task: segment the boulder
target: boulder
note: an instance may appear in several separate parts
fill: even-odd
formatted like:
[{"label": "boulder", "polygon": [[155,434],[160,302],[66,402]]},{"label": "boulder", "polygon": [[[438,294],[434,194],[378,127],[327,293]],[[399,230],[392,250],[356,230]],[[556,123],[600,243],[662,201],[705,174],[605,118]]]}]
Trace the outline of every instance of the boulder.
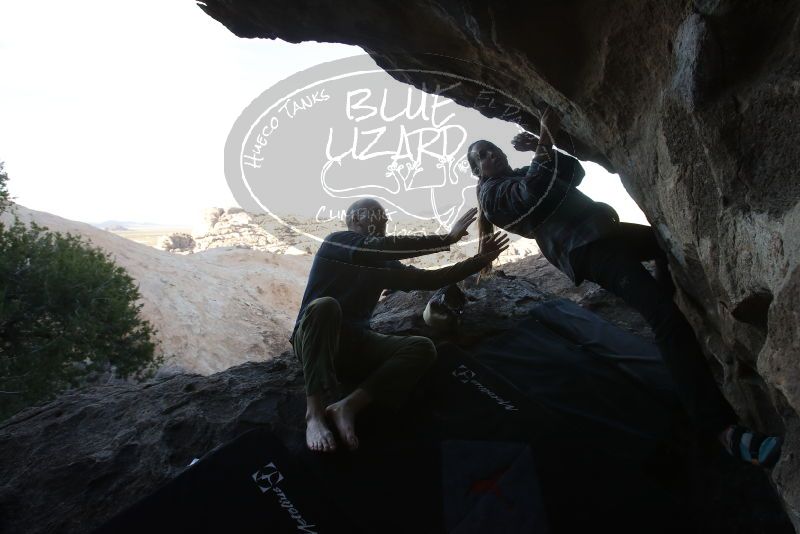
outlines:
[{"label": "boulder", "polygon": [[120,384],[93,387],[63,395],[49,404],[27,409],[0,425],[0,481],[0,530],[8,533],[89,532],[129,505],[153,491],[187,467],[191,461],[255,425],[268,424],[287,444],[302,444],[304,403],[302,392],[302,372],[286,354],[269,362],[243,364],[212,376],[179,374],[140,385]]},{"label": "boulder", "polygon": [[[795,174],[800,162],[800,4],[792,0],[698,0],[676,3],[657,0],[599,0],[508,2],[407,0],[401,5],[367,0],[299,2],[285,1],[206,0],[198,6],[240,37],[279,38],[293,43],[310,40],[359,45],[398,80],[420,87],[448,86],[433,73],[447,72],[472,81],[451,89],[447,96],[490,117],[513,120],[537,132],[536,110],[552,105],[562,115],[564,129],[556,144],[582,159],[594,161],[619,174],[624,185],[656,230],[669,257],[679,303],[699,336],[724,391],[744,422],[765,432],[786,434],[784,454],[771,475],[796,526],[800,526],[800,369],[796,360],[800,345],[797,297],[800,292],[800,180]],[[534,111],[507,117],[503,99],[478,99],[481,87],[496,87]]]}]

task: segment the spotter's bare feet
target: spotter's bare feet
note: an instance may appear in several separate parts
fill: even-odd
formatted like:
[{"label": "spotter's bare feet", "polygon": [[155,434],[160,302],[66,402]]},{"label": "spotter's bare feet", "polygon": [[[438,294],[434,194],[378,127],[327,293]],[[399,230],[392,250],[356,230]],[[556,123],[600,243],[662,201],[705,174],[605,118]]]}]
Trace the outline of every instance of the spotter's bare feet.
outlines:
[{"label": "spotter's bare feet", "polygon": [[340,437],[351,451],[356,450],[359,445],[359,441],[355,433],[355,420],[356,412],[347,401],[347,398],[330,405],[326,408],[326,414],[335,427]]},{"label": "spotter's bare feet", "polygon": [[336,450],[336,442],[333,434],[327,425],[323,414],[319,416],[307,416],[306,442],[309,449],[318,452],[331,452]]}]

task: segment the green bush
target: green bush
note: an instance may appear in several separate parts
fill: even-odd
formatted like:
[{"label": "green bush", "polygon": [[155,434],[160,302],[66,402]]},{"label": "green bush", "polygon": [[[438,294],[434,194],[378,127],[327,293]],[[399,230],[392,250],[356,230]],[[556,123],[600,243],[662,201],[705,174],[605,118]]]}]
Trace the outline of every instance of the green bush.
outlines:
[{"label": "green bush", "polygon": [[[31,404],[51,398],[66,388],[80,386],[89,378],[110,374],[123,378],[143,378],[151,375],[163,361],[155,355],[155,346],[152,341],[153,327],[140,316],[139,291],[132,278],[105,253],[76,236],[49,231],[35,224],[27,226],[16,219],[9,225],[0,224],[0,418],[5,418]],[[0,165],[0,209],[8,210],[9,199],[5,184],[7,177]]]},{"label": "green bush", "polygon": [[7,192],[6,184],[8,177],[6,172],[4,168],[4,162],[0,162],[0,213],[2,213],[8,209],[11,203],[8,191]]}]

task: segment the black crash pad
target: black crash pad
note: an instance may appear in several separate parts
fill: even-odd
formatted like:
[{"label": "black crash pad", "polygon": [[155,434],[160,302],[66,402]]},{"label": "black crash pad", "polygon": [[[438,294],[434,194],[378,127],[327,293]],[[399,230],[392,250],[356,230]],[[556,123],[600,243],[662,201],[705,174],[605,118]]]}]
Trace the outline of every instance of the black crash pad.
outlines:
[{"label": "black crash pad", "polygon": [[678,504],[650,471],[660,452],[659,444],[667,438],[677,409],[669,378],[653,346],[567,301],[542,304],[525,322],[467,352],[451,344],[440,344],[438,362],[419,384],[405,408],[390,417],[374,409],[366,411],[359,419],[360,451],[323,455],[304,450],[291,453],[266,429],[249,432],[214,451],[159,490],[113,519],[99,532],[197,531],[324,532],[519,532],[532,533],[593,531],[640,532],[678,531],[683,523]]}]

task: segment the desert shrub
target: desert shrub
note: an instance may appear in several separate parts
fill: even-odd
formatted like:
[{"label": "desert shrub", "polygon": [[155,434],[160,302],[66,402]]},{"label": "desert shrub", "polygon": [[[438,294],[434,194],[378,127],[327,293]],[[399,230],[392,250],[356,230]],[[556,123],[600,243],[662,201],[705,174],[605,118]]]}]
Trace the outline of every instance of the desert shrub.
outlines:
[{"label": "desert shrub", "polygon": [[195,246],[195,241],[191,234],[179,232],[168,235],[161,236],[156,246],[162,250],[173,252],[191,252]]},{"label": "desert shrub", "polygon": [[[101,375],[142,378],[151,375],[163,361],[155,355],[152,325],[140,316],[139,291],[132,278],[105,253],[76,236],[54,232],[35,224],[26,225],[15,218],[8,224],[0,223],[0,418],[5,418],[22,408],[52,397],[67,388],[79,386],[89,378]],[[0,180],[0,198],[4,203],[2,208],[8,211],[7,177],[3,171]]]}]

